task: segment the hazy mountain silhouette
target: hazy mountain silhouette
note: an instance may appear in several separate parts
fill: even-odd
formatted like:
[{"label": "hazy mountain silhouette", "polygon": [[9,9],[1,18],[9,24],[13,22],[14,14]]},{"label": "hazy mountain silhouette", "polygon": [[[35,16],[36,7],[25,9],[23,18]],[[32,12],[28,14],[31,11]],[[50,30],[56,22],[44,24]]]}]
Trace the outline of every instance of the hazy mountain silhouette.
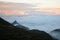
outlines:
[{"label": "hazy mountain silhouette", "polygon": [[60,29],[56,29],[52,31],[51,30],[50,35],[53,35],[51,36],[57,39],[60,40]]},{"label": "hazy mountain silhouette", "polygon": [[[35,30],[28,30],[21,28],[18,28],[7,22],[1,18],[0,19],[0,40],[54,40],[54,38],[53,38],[47,33],[43,31]],[[21,27],[21,25],[19,26]]]}]

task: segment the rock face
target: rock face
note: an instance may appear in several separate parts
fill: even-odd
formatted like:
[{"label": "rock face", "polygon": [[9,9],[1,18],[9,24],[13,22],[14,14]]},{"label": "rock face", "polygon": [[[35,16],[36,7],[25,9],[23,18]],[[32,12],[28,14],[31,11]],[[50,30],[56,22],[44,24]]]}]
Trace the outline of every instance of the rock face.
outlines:
[{"label": "rock face", "polygon": [[12,25],[18,28],[22,28],[26,30],[30,30],[28,28],[21,25],[15,20],[12,24],[11,22]]},{"label": "rock face", "polygon": [[15,20],[12,24],[15,26],[20,26],[20,24]]},{"label": "rock face", "polygon": [[[1,17],[0,20],[0,40],[54,40],[51,36],[43,31],[35,30],[27,30],[25,29],[16,27],[2,19]],[[21,27],[21,25],[19,26]]]}]

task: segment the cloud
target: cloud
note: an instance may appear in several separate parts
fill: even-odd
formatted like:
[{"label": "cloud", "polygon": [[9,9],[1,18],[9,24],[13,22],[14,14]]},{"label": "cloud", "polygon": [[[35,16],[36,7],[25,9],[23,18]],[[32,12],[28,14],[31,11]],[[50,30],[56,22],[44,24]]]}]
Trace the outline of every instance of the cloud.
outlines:
[{"label": "cloud", "polygon": [[10,6],[6,5],[4,6],[0,6],[0,8],[18,8],[15,6]]},{"label": "cloud", "polygon": [[3,14],[8,16],[9,15],[25,15],[25,12],[17,10],[0,10],[0,14]]},{"label": "cloud", "polygon": [[[58,8],[42,8],[39,6],[37,6],[37,4],[33,4],[23,3],[16,3],[4,2],[0,2],[0,14],[9,15],[60,15],[60,9]],[[42,5],[41,3],[40,5]],[[38,5],[39,5],[40,4],[38,4]]]},{"label": "cloud", "polygon": [[41,8],[36,11],[47,12],[46,16],[47,15],[60,15],[60,8]]},{"label": "cloud", "polygon": [[[0,14],[7,15],[27,15],[26,11],[24,10],[31,10],[29,8],[33,6],[29,4],[19,3],[10,3],[6,2],[8,3],[4,2],[1,2],[0,5]],[[2,4],[2,5],[1,6],[1,4]]]}]

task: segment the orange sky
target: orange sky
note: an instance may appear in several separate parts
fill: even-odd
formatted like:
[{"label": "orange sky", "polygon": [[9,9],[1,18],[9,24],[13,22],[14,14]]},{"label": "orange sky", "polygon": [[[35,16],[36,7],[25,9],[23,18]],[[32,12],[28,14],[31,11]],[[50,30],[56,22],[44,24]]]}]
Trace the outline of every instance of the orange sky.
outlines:
[{"label": "orange sky", "polygon": [[46,12],[51,13],[46,15],[60,15],[60,9],[58,8],[41,8],[37,10],[39,11]]},{"label": "orange sky", "polygon": [[[8,5],[6,4],[12,4],[7,2],[2,2],[3,5],[0,5],[0,14],[3,14],[8,16],[9,15],[25,15],[25,12],[20,10],[15,10],[17,9],[13,10],[9,10],[9,9],[18,8],[18,6],[14,6]],[[2,9],[2,10],[1,11],[1,9]]]},{"label": "orange sky", "polygon": [[12,6],[4,5],[5,6],[0,6],[0,8],[16,8],[16,6]]},{"label": "orange sky", "polygon": [[[19,6],[20,5],[7,5],[10,4],[15,4],[13,3],[3,2],[1,3],[5,5],[0,5],[0,14],[3,13],[1,14],[8,15],[25,15],[27,13],[24,11],[16,9],[12,10],[9,10],[9,8],[13,8],[11,9],[16,8],[24,8]],[[60,15],[60,8],[56,5],[54,5],[58,7],[56,8],[52,7],[50,8],[47,6],[43,7],[45,6],[41,6],[39,5],[40,6],[35,5],[34,7],[31,7],[31,9],[35,9],[36,11],[47,12],[49,13],[45,15]],[[48,8],[47,9],[47,7],[48,7]],[[1,10],[2,9],[4,10]],[[6,10],[5,11],[5,9],[6,9]],[[31,11],[31,10],[30,9],[30,11]],[[28,14],[29,14],[29,13],[28,12]],[[38,13],[37,12],[37,14],[38,14]]]},{"label": "orange sky", "polygon": [[15,10],[0,10],[0,14],[1,13],[8,16],[9,15],[24,15],[24,12],[23,11]]}]

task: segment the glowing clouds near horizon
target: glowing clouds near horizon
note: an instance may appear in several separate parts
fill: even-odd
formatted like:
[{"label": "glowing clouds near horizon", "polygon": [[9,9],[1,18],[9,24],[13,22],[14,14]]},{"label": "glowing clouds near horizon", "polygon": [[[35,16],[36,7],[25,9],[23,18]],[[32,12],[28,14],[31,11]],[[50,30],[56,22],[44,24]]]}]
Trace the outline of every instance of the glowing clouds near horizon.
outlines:
[{"label": "glowing clouds near horizon", "polygon": [[[4,2],[1,2],[0,5],[0,14],[7,15],[5,16],[16,15],[26,15],[28,14],[24,11],[19,9],[23,8],[22,7],[21,5],[20,7],[21,3],[20,5],[17,3],[10,3],[6,2],[8,3]],[[2,4],[2,5],[1,6],[1,4]],[[16,6],[16,4],[17,4],[17,5]]]},{"label": "glowing clouds near horizon", "polygon": [[12,6],[7,5],[3,6],[0,6],[0,8],[18,8],[16,6]]},{"label": "glowing clouds near horizon", "polygon": [[0,9],[0,15],[1,13],[7,16],[12,15],[25,15],[25,12],[16,10],[3,10],[1,11]]},{"label": "glowing clouds near horizon", "polygon": [[42,0],[42,2],[36,4],[37,11],[45,12],[49,13],[45,15],[60,15],[60,0]]},{"label": "glowing clouds near horizon", "polygon": [[[6,0],[6,2],[1,2],[0,7],[0,13],[7,15],[30,15],[30,13],[33,14],[35,13],[39,15],[39,14],[43,14],[44,16],[44,14],[49,15],[60,15],[60,0],[23,0],[25,1],[22,0],[18,1],[20,0],[13,1],[15,0],[8,0],[10,1]],[[45,13],[40,13],[43,12]],[[2,0],[3,1],[5,0]],[[15,2],[16,2],[16,3],[15,4]],[[32,7],[32,5],[33,5],[33,6]],[[46,12],[47,12],[47,13],[46,14]],[[0,1],[1,1],[1,0],[0,0]]]},{"label": "glowing clouds near horizon", "polygon": [[45,15],[60,15],[60,9],[58,8],[38,8],[36,11],[46,12],[49,13]]}]

